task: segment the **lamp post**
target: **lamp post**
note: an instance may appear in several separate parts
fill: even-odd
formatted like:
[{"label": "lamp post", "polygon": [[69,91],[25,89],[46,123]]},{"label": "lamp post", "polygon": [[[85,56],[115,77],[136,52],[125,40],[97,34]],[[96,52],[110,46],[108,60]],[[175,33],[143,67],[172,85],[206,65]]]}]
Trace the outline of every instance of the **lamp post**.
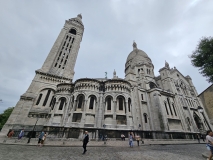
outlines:
[{"label": "lamp post", "polygon": [[36,125],[38,121],[39,117],[37,115],[37,119],[32,131],[29,136],[28,142],[26,143],[30,143],[32,133],[33,133]]},{"label": "lamp post", "polygon": [[206,120],[204,113],[204,111],[202,107],[200,106],[198,106],[198,110],[202,115],[204,118],[204,123],[205,121],[208,126],[209,130],[211,130],[211,128]]},{"label": "lamp post", "polygon": [[104,144],[106,144],[105,135],[105,130],[106,126],[107,125],[103,124],[104,132],[103,139],[104,137]]}]

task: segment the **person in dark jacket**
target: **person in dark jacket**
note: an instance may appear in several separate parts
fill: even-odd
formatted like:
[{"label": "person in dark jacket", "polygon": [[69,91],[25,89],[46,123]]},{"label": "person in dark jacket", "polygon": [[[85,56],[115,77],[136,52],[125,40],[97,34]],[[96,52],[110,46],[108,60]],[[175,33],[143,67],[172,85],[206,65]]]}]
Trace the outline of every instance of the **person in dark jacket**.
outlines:
[{"label": "person in dark jacket", "polygon": [[84,148],[83,154],[85,154],[87,150],[86,149],[87,144],[89,141],[89,136],[87,131],[86,130],[84,135],[83,142],[83,150]]}]

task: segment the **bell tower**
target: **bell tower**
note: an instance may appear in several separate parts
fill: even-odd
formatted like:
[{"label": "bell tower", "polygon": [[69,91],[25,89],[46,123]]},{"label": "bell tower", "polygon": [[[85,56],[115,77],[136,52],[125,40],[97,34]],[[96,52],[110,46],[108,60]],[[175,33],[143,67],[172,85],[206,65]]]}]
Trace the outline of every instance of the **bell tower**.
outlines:
[{"label": "bell tower", "polygon": [[83,35],[84,30],[84,26],[82,22],[82,17],[80,13],[76,18],[72,18],[68,20],[66,20],[65,24],[56,40],[45,61],[41,69],[37,71],[41,72],[54,75],[57,76],[72,80],[74,76],[74,69],[80,45]]},{"label": "bell tower", "polygon": [[44,124],[46,123],[46,119],[51,111],[51,106],[53,102],[57,87],[58,84],[63,83],[68,83],[72,82],[74,75],[74,69],[84,30],[84,26],[82,22],[82,16],[79,14],[77,17],[66,20],[64,26],[60,32],[43,65],[40,69],[36,70],[36,74],[29,87],[25,93],[19,97],[21,98],[17,103],[12,113],[6,123],[2,129],[2,133],[7,133],[9,129],[17,129],[24,128],[30,130],[32,129],[35,123],[36,119],[35,117],[40,117],[36,127],[42,129]]}]

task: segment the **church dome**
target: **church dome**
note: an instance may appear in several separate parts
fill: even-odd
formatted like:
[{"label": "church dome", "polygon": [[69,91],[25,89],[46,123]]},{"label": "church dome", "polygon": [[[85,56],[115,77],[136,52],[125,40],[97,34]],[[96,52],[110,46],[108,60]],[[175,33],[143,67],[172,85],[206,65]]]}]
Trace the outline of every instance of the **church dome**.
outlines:
[{"label": "church dome", "polygon": [[147,59],[145,60],[149,59],[151,62],[151,60],[145,52],[137,48],[137,45],[134,41],[133,46],[133,51],[131,52],[130,53],[127,58],[126,62],[130,62],[128,61],[135,59],[140,60],[144,60]]}]

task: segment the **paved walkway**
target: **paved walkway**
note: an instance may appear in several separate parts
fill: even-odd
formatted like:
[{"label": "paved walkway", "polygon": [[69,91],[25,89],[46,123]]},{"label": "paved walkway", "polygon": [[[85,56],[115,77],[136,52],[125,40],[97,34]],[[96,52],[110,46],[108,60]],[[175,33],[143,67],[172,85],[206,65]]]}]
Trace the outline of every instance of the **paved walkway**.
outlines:
[{"label": "paved walkway", "polygon": [[86,154],[82,155],[83,150],[82,146],[80,147],[56,147],[58,146],[52,147],[48,146],[40,147],[24,145],[8,145],[0,144],[0,160],[202,160],[207,159],[202,157],[201,153],[206,150],[205,145],[201,144],[175,145],[153,145],[135,146],[132,148],[128,147],[125,141],[125,147],[92,147],[88,146]]},{"label": "paved walkway", "polygon": [[[150,140],[146,139],[143,144],[142,143],[140,140],[140,145],[176,145],[193,144],[198,144],[198,141],[196,140],[155,140]],[[78,146],[82,146],[82,141],[78,140],[70,139],[55,139],[47,138],[45,141],[45,145],[48,146],[70,146],[74,147]],[[17,138],[13,138],[1,137],[0,139],[0,143],[3,144],[30,145],[37,145],[38,138],[31,138],[31,140],[29,144],[27,143],[29,139],[24,137],[23,139],[19,140]],[[104,142],[105,141],[90,141],[87,146],[91,146],[96,147],[94,146],[102,147],[100,146],[107,147],[117,147],[115,146],[123,147],[121,146],[125,147],[128,146],[128,140],[124,141],[116,140],[118,141],[112,141],[108,140],[105,145]],[[135,140],[134,142],[135,146],[137,143]],[[204,144],[203,140],[202,142],[201,140],[201,144]]]}]

